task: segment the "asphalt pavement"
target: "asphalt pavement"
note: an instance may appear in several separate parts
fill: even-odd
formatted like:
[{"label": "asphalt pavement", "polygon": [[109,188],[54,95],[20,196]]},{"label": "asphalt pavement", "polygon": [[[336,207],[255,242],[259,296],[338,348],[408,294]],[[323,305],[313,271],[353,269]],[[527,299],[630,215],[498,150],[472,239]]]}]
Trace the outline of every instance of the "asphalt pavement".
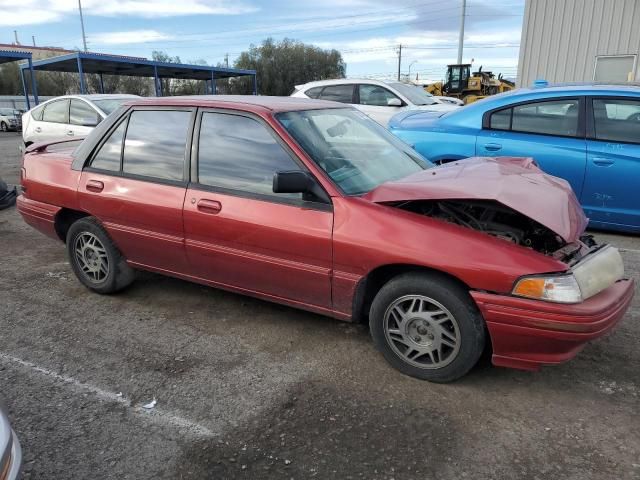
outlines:
[{"label": "asphalt pavement", "polygon": [[[101,296],[87,291],[73,276],[62,244],[47,238],[25,225],[14,208],[0,211],[0,391],[24,449],[24,479],[149,479],[168,478],[327,479],[640,479],[640,296],[638,290],[630,311],[615,332],[588,345],[572,362],[533,373],[491,367],[485,360],[458,383],[441,386],[409,378],[392,369],[374,349],[367,328],[174,279],[143,273],[131,288],[115,296]],[[0,177],[11,183],[19,182],[18,134],[0,134]],[[621,247],[629,276],[640,278],[640,237],[597,234],[598,239]]]}]

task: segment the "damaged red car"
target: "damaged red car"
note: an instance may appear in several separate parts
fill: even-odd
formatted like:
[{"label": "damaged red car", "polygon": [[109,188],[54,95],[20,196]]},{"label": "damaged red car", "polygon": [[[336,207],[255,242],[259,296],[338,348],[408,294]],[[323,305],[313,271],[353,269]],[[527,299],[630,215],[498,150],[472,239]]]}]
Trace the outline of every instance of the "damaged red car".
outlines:
[{"label": "damaged red car", "polygon": [[88,289],[105,294],[123,289],[134,280],[136,270],[148,270],[297,307],[348,321],[369,321],[372,338],[388,362],[403,373],[431,381],[446,382],[462,377],[474,366],[485,348],[491,348],[494,365],[533,370],[571,359],[588,341],[604,335],[624,316],[633,296],[633,281],[625,278],[620,253],[612,246],[595,244],[584,232],[587,221],[567,182],[541,172],[530,159],[480,158],[436,167],[360,112],[340,104],[306,99],[214,96],[139,100],[123,107],[100,124],[82,143],[62,142],[30,146],[24,153],[19,211],[29,225],[66,243],[71,268]]}]

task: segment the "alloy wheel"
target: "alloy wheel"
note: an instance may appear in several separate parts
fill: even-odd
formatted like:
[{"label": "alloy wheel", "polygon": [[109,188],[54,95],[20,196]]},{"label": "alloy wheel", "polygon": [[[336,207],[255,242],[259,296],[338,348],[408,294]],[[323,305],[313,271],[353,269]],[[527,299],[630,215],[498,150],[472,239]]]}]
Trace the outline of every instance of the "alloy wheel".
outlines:
[{"label": "alloy wheel", "polygon": [[75,257],[79,267],[87,279],[94,283],[99,283],[105,280],[109,273],[109,259],[105,248],[96,235],[89,232],[83,232],[75,238],[74,247]]},{"label": "alloy wheel", "polygon": [[426,369],[436,369],[444,367],[455,359],[460,349],[460,333],[458,324],[455,318],[443,305],[431,298],[421,295],[406,295],[395,300],[386,310],[384,320],[384,331],[386,339],[394,353],[404,361],[416,367]]}]

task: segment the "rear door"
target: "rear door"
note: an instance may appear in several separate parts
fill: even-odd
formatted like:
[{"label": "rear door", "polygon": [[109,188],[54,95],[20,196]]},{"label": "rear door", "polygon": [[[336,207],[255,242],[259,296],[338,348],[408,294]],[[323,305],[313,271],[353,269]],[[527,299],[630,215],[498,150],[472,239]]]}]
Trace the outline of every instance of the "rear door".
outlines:
[{"label": "rear door", "polygon": [[563,97],[520,103],[484,113],[483,127],[476,139],[476,155],[481,156],[509,156],[532,157],[545,172],[569,181],[578,199],[582,191],[586,164],[586,155],[584,99],[580,97]]},{"label": "rear door", "polygon": [[584,188],[582,193],[581,200],[587,215],[595,226],[610,227],[620,226],[640,232],[640,99],[628,97],[595,97],[589,99],[587,112],[588,116],[587,127],[587,168]]},{"label": "rear door", "polygon": [[79,99],[71,99],[70,104],[69,125],[67,131],[67,135],[72,136],[87,136],[98,124],[102,119],[102,117],[90,104],[83,100]]},{"label": "rear door", "polygon": [[278,171],[299,170],[305,168],[265,121],[254,116],[224,111],[205,110],[200,112],[194,148],[197,156],[184,206],[184,220],[187,254],[196,275],[216,284],[323,309],[331,309],[331,283],[333,211],[329,204],[303,200],[301,194],[273,194],[272,187],[274,174]]},{"label": "rear door", "polygon": [[[358,103],[357,108],[369,116],[380,124],[386,127],[391,117],[403,109],[404,102],[397,96],[389,90],[381,86],[370,84],[359,84],[357,94]],[[400,106],[392,106],[388,103],[394,100],[400,102]]]},{"label": "rear door", "polygon": [[68,125],[69,121],[69,98],[49,102],[44,107],[41,121],[35,121],[32,130],[35,136],[35,142],[55,140],[67,138]]},{"label": "rear door", "polygon": [[112,128],[94,154],[89,165],[82,172],[78,192],[81,208],[99,219],[129,261],[135,264],[165,272],[188,273],[184,243],[182,212],[187,183],[189,148],[195,109],[143,108],[135,109]]}]

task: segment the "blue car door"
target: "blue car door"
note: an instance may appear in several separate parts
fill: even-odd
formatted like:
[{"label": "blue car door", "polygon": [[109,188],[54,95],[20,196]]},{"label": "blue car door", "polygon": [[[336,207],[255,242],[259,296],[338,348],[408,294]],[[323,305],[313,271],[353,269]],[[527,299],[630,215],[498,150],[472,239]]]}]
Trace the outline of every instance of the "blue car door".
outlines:
[{"label": "blue car door", "polygon": [[624,97],[594,97],[589,99],[587,106],[587,164],[585,181],[581,199],[585,212],[591,221],[592,226],[633,231],[640,231],[640,98]]},{"label": "blue car door", "polygon": [[508,156],[533,157],[542,170],[552,175],[563,178],[570,183],[578,198],[581,194],[585,174],[586,156],[586,142],[584,132],[584,100],[580,97],[555,97],[550,99],[531,101],[512,105],[486,112],[483,118],[483,127],[476,139],[476,156]]}]

